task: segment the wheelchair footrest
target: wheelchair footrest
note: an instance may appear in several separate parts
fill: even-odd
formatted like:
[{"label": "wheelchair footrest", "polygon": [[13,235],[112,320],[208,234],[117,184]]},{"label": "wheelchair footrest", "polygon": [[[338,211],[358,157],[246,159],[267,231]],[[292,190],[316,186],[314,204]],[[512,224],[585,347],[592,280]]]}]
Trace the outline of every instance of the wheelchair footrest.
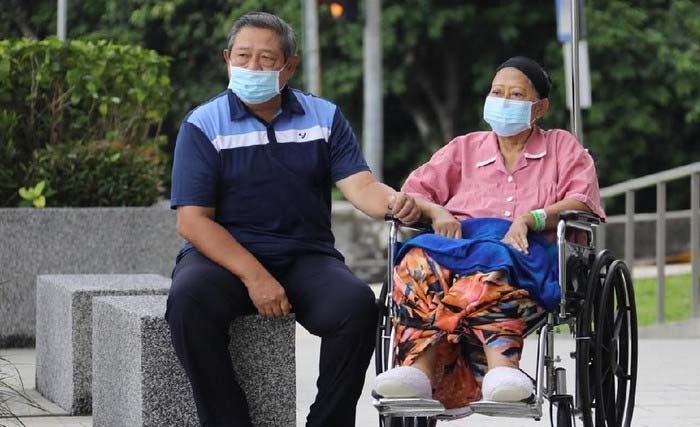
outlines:
[{"label": "wheelchair footrest", "polygon": [[415,398],[381,398],[373,400],[373,404],[381,416],[387,415],[399,417],[432,417],[443,413],[446,409],[439,401],[431,399]]},{"label": "wheelchair footrest", "polygon": [[521,418],[531,418],[540,419],[542,415],[541,405],[536,402],[532,403],[522,402],[498,402],[482,400],[483,401],[472,402],[470,405],[474,413],[489,416],[495,416]]}]

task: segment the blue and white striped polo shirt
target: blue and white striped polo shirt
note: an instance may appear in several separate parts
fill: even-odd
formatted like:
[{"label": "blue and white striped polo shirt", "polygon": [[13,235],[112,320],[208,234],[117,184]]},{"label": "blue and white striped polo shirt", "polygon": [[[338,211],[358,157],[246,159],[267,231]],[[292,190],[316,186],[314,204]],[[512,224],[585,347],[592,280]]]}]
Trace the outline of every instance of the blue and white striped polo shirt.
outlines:
[{"label": "blue and white striped polo shirt", "polygon": [[[323,99],[292,89],[283,89],[281,113],[269,124],[253,115],[231,90],[227,90],[190,112],[180,127],[176,143],[172,176],[171,208],[190,205],[216,208],[216,222],[224,226],[239,242],[257,257],[273,260],[283,260],[295,255],[318,252],[342,257],[334,248],[334,238],[331,232],[331,188],[334,183],[355,173],[368,170],[354,133],[337,106]],[[188,242],[181,254],[192,247]]]}]

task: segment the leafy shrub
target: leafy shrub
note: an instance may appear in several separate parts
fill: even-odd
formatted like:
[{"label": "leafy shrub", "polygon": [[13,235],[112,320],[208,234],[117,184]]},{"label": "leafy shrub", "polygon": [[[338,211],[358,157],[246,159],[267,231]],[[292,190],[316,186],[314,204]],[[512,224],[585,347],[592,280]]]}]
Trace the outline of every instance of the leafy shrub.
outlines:
[{"label": "leafy shrub", "polygon": [[21,187],[18,192],[21,198],[24,199],[20,203],[20,207],[33,207],[42,208],[46,206],[46,195],[44,192],[46,185],[46,181],[42,181],[38,182],[36,186],[32,187]]},{"label": "leafy shrub", "polygon": [[[171,93],[168,71],[169,60],[149,50],[134,46],[116,45],[103,41],[92,42],[76,41],[63,43],[53,37],[42,41],[28,40],[0,40],[0,205],[15,206],[19,200],[17,190],[22,186],[35,185],[37,181],[31,181],[30,171],[43,167],[30,165],[33,159],[43,159],[53,151],[48,147],[59,144],[66,144],[62,152],[83,153],[89,145],[79,145],[88,141],[117,140],[133,148],[158,135],[163,117],[168,111]],[[108,192],[100,195],[101,205],[135,205],[135,201],[128,202],[119,194],[112,203]],[[46,176],[49,187],[67,189],[65,184],[58,182],[63,178]],[[139,194],[140,188],[132,188],[134,198],[142,201],[151,197]],[[70,179],[77,187],[69,192],[77,194],[86,183]],[[132,165],[141,167],[141,161],[128,160],[123,166]],[[72,151],[66,147],[74,143],[80,144]],[[123,154],[131,160],[131,151]]]},{"label": "leafy shrub", "polygon": [[47,206],[69,207],[108,206],[145,206],[153,204],[159,196],[161,179],[165,171],[165,156],[161,148],[165,138],[158,138],[147,144],[132,146],[120,141],[101,141],[85,143],[61,144],[48,145],[35,151],[29,175],[31,182],[47,181]]},{"label": "leafy shrub", "polygon": [[17,194],[18,184],[22,181],[24,166],[21,161],[14,139],[13,135],[17,122],[16,112],[0,110],[0,206],[11,206],[17,198]]}]

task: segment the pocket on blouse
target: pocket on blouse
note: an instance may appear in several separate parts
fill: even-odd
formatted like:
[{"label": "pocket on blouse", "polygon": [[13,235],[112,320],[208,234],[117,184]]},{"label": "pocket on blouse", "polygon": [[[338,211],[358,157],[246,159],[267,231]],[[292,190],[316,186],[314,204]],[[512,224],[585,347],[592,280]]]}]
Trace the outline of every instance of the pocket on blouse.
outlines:
[{"label": "pocket on blouse", "polygon": [[556,183],[550,182],[542,182],[538,184],[537,195],[537,200],[538,208],[543,208],[555,203],[558,202],[557,197],[557,188]]}]

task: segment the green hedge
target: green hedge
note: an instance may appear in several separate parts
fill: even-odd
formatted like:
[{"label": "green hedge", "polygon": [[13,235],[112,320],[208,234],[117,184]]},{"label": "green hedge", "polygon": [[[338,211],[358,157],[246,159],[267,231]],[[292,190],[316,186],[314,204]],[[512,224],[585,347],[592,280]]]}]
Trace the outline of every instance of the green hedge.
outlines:
[{"label": "green hedge", "polygon": [[[157,199],[158,183],[164,178],[161,155],[145,155],[163,139],[157,138],[162,120],[168,110],[172,91],[168,75],[169,60],[149,50],[134,46],[116,45],[104,41],[94,42],[74,41],[63,43],[53,37],[42,41],[28,40],[0,40],[0,206],[16,206],[19,202],[18,188],[34,185],[39,177],[47,181],[47,206],[88,206],[149,205]],[[77,194],[95,183],[83,181],[76,176],[96,181],[105,180],[111,182],[95,193],[95,198],[81,197],[79,204],[73,204],[68,196]],[[57,165],[58,154],[73,155],[74,165],[53,171],[46,165]],[[124,151],[117,163],[123,168],[131,168],[122,172],[112,168],[116,154],[104,147],[120,147]],[[140,186],[123,187],[131,179]],[[117,141],[117,145],[95,141]],[[146,144],[150,150],[137,149]]]},{"label": "green hedge", "polygon": [[159,185],[165,169],[165,162],[158,143],[154,140],[151,144],[132,147],[117,141],[101,141],[97,142],[49,145],[35,152],[29,175],[32,182],[45,181],[48,189],[46,193],[47,205],[63,207],[110,206],[141,206],[153,204],[159,194]]}]

